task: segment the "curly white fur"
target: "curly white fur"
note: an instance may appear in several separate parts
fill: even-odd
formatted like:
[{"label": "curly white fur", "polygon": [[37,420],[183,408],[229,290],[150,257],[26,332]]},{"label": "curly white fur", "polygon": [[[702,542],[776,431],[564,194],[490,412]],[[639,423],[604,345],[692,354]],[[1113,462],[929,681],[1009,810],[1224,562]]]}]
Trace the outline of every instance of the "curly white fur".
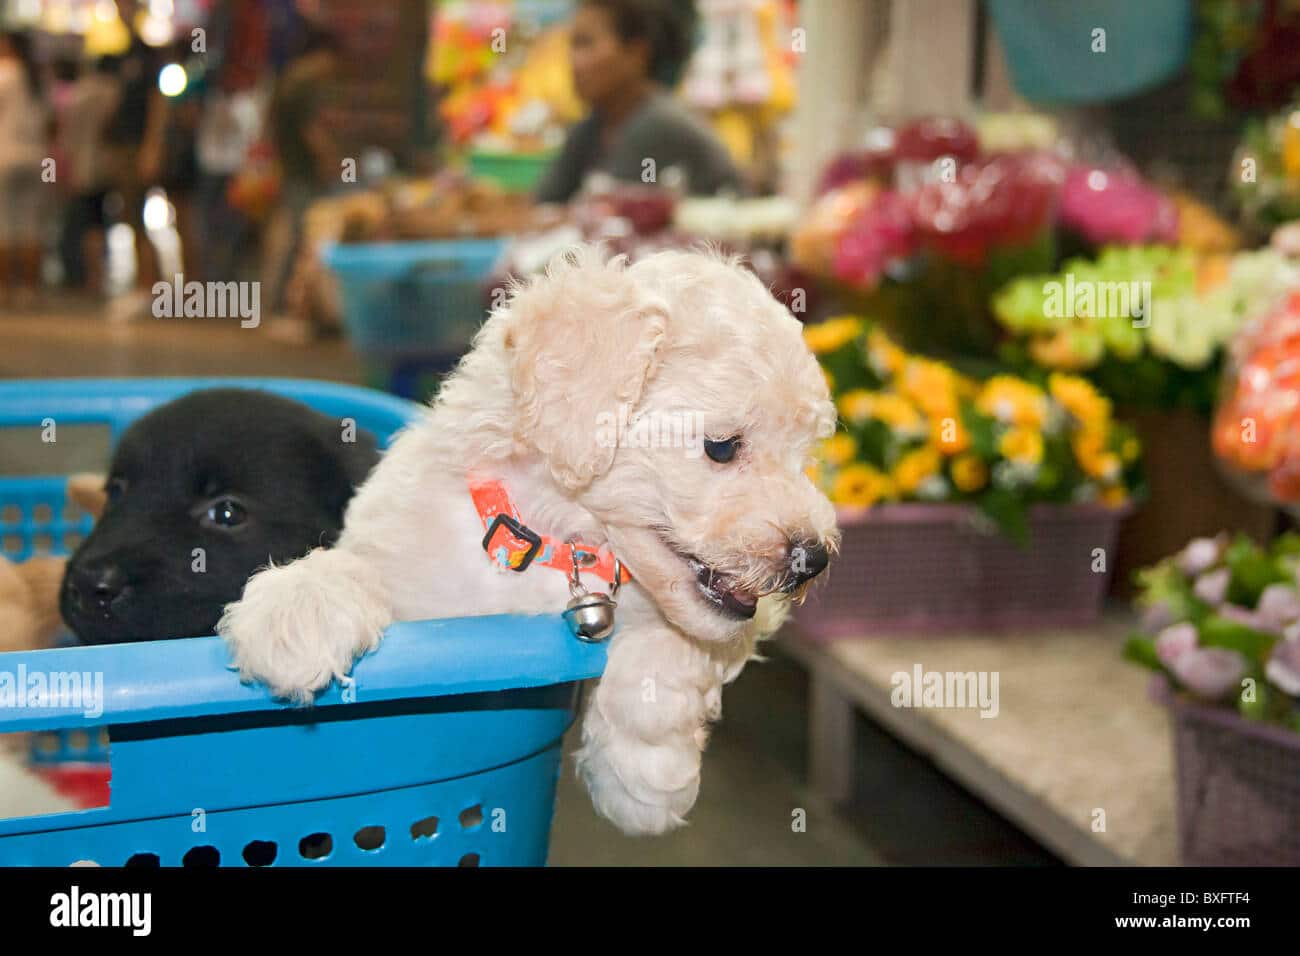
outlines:
[{"label": "curly white fur", "polygon": [[[799,323],[737,262],[706,252],[665,252],[631,265],[586,247],[556,261],[545,275],[513,288],[509,302],[491,317],[423,420],[402,433],[351,503],[337,547],[255,576],[218,625],[244,678],[265,681],[278,695],[302,702],[347,672],[357,657],[375,647],[387,623],[460,614],[557,613],[568,599],[567,576],[542,567],[520,574],[497,569],[481,551],[482,525],[467,492],[467,476],[502,479],[529,526],[560,540],[573,537],[612,549],[634,573],[619,595],[618,630],[611,641],[607,668],[587,708],[578,766],[599,812],[629,833],[661,833],[681,825],[697,796],[709,724],[721,714],[721,686],[734,678],[784,612],[784,595],[765,596],[754,619],[743,622],[722,614],[702,597],[686,553],[740,581],[778,580],[789,566],[792,542],[801,538],[835,546],[834,510],[804,474],[813,441],[833,430],[834,412],[823,376],[802,341]],[[688,413],[700,416],[709,439],[744,436],[737,460],[722,465],[679,447],[638,447],[599,440],[598,416],[622,407],[634,415]]]}]

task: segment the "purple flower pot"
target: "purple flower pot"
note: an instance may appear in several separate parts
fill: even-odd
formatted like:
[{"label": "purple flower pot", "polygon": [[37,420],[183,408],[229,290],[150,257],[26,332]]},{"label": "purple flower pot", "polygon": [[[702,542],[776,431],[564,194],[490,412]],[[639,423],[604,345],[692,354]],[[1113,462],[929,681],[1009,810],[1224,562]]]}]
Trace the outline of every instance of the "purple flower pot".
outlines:
[{"label": "purple flower pot", "polygon": [[1181,859],[1185,866],[1300,866],[1300,734],[1281,726],[1248,720],[1229,707],[1205,705],[1175,691],[1163,675],[1154,677],[1150,696],[1169,708],[1176,761],[1178,822]]},{"label": "purple flower pot", "polygon": [[994,529],[972,505],[911,503],[880,506],[863,513],[840,512],[841,552],[832,563],[827,579],[814,587],[794,615],[802,634],[815,641],[881,635],[1003,631],[1087,625],[1097,620],[1113,566],[1118,526],[1129,510],[1093,505],[1034,505],[1029,512],[1030,541],[1023,547]]}]

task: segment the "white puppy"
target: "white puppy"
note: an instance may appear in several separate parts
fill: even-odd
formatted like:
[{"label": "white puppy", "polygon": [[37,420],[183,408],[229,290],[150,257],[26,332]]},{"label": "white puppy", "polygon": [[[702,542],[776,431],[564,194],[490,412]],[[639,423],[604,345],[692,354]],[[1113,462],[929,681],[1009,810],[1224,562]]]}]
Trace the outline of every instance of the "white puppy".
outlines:
[{"label": "white puppy", "polygon": [[[814,441],[833,432],[835,413],[822,372],[802,340],[800,323],[738,262],[707,252],[664,252],[630,265],[587,247],[555,261],[545,275],[513,288],[508,303],[491,316],[423,420],[402,433],[350,504],[338,545],[255,575],[218,625],[244,678],[265,681],[276,695],[302,702],[348,672],[358,656],[374,649],[390,622],[475,614],[562,612],[570,596],[568,573],[537,560],[522,572],[504,569],[484,552],[485,519],[469,490],[469,481],[500,481],[522,522],[553,545],[574,540],[600,553],[605,568],[615,555],[633,576],[621,589],[607,666],[585,716],[578,766],[598,811],[628,833],[660,833],[681,825],[696,798],[709,723],[721,713],[721,686],[736,677],[761,638],[779,626],[787,604],[826,564],[838,541],[832,506],[805,474]],[[609,590],[594,574],[582,575],[589,589]]]}]

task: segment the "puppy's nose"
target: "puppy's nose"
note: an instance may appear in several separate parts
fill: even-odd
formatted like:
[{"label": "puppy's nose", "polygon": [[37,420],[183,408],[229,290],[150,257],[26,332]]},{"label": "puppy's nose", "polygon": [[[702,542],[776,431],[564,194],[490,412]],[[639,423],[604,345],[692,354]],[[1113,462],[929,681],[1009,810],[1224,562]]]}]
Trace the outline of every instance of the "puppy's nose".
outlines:
[{"label": "puppy's nose", "polygon": [[112,565],[84,568],[79,568],[73,578],[75,589],[82,603],[101,609],[107,609],[112,602],[122,591],[126,583],[125,575],[118,567]]},{"label": "puppy's nose", "polygon": [[829,562],[829,553],[825,545],[819,541],[804,540],[793,543],[790,549],[789,567],[793,578],[799,584],[809,581],[825,570]]}]

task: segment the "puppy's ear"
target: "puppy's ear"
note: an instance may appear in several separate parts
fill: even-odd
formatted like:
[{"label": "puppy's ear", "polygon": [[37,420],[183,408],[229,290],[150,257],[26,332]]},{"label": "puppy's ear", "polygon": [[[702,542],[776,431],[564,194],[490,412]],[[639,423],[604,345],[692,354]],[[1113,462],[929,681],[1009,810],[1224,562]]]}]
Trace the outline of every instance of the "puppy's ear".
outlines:
[{"label": "puppy's ear", "polygon": [[666,303],[629,274],[622,256],[605,262],[601,251],[589,247],[570,253],[553,263],[546,274],[517,289],[510,303],[504,339],[516,409],[516,440],[536,448],[545,458],[556,481],[569,490],[580,490],[611,467],[617,443],[598,440],[603,433],[597,424],[605,415],[616,421],[622,405],[632,414],[654,372],[669,318]]},{"label": "puppy's ear", "polygon": [[105,487],[106,479],[104,475],[92,473],[77,473],[68,478],[66,489],[67,496],[82,509],[88,512],[97,520],[101,517],[107,505],[108,497]]}]

